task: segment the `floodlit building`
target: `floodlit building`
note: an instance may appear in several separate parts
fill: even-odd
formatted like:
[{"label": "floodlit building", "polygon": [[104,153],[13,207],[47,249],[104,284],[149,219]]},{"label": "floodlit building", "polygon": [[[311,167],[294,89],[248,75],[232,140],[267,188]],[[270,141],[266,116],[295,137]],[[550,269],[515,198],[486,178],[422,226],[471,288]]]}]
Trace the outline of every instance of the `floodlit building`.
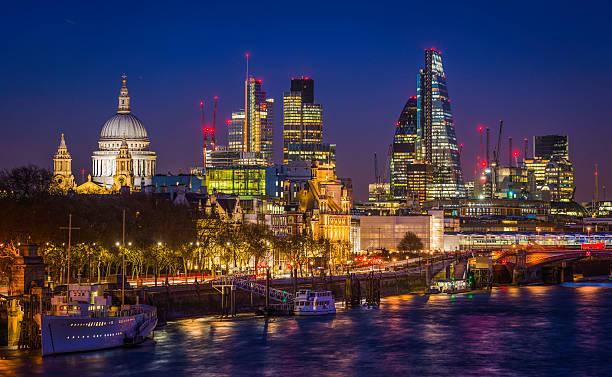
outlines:
[{"label": "floodlit building", "polygon": [[123,80],[119,98],[119,105],[116,114],[106,121],[101,131],[98,146],[98,150],[93,152],[92,159],[92,181],[105,188],[113,187],[116,170],[115,159],[119,153],[124,138],[133,163],[134,186],[138,187],[150,185],[156,169],[156,153],[149,150],[150,142],[148,135],[143,123],[131,113],[130,99],[126,85],[125,74]]},{"label": "floodlit building", "polygon": [[55,189],[61,192],[66,192],[71,189],[72,189],[75,183],[74,177],[72,173],[71,166],[72,159],[66,145],[63,132],[62,134],[59,146],[53,160],[53,179],[54,189]]},{"label": "floodlit building", "polygon": [[393,216],[361,216],[359,219],[359,236],[361,249],[371,251],[384,249],[392,251],[397,250],[398,245],[407,232],[411,232],[418,236],[423,244],[425,250],[444,250],[444,216],[443,211],[429,211],[427,215]]}]

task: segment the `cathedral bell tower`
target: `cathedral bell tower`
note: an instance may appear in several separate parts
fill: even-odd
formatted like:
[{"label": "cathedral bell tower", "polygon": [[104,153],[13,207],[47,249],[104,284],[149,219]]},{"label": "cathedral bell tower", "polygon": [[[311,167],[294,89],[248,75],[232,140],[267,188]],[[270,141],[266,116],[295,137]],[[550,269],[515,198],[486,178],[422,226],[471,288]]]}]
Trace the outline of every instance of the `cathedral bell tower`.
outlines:
[{"label": "cathedral bell tower", "polygon": [[115,158],[115,174],[113,178],[113,183],[114,189],[119,190],[124,186],[132,188],[134,187],[134,180],[133,161],[126,140],[125,135],[123,135],[123,140],[118,153]]},{"label": "cathedral bell tower", "polygon": [[63,134],[62,132],[60,143],[57,151],[54,157],[53,180],[54,186],[61,192],[65,192],[74,187],[74,177],[71,170],[71,163],[72,159],[67,149]]},{"label": "cathedral bell tower", "polygon": [[130,109],[130,98],[128,94],[128,90],[126,84],[126,77],[128,77],[124,74],[120,77],[122,77],[122,86],[120,91],[119,102],[117,113],[120,114],[130,114],[131,110]]}]

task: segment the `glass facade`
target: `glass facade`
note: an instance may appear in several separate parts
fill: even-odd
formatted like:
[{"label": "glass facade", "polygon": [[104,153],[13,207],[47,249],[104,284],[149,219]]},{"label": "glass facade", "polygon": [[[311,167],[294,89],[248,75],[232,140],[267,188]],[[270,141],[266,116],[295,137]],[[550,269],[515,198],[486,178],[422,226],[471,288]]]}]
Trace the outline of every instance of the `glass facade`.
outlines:
[{"label": "glass facade", "polygon": [[208,168],[206,171],[206,185],[209,193],[215,191],[221,193],[238,195],[242,199],[247,199],[252,197],[265,195],[266,181],[266,169],[262,167],[234,166],[236,167]]},{"label": "glass facade", "polygon": [[323,145],[322,140],[323,118],[322,105],[314,103],[314,80],[307,78],[291,78],[291,92],[285,92],[283,96],[283,163],[287,165],[289,161],[319,161],[327,163],[335,162],[335,145]]},{"label": "glass facade", "polygon": [[569,159],[569,154],[568,137],[564,135],[546,135],[542,136],[534,136],[534,157],[538,157],[544,159],[551,159],[556,156]]},{"label": "glass facade", "polygon": [[392,147],[392,154],[390,162],[390,171],[391,197],[396,200],[418,199],[419,203],[425,200],[426,188],[426,166],[422,162],[422,157],[420,151],[420,143],[419,136],[417,132],[418,125],[417,118],[417,96],[412,96],[408,100],[403,109],[397,122]]},{"label": "glass facade", "polygon": [[245,150],[244,141],[244,136],[245,114],[244,109],[236,112],[232,112],[231,119],[228,125],[228,150],[234,152],[242,152]]},{"label": "glass facade", "polygon": [[245,82],[246,92],[246,101],[245,120],[243,132],[243,152],[261,152],[267,165],[273,165],[273,115],[274,99],[266,99],[266,93],[261,88],[262,81],[254,78],[250,78]]},{"label": "glass facade", "polygon": [[417,112],[418,124],[417,133],[421,141],[421,149],[425,162],[431,164],[433,170],[432,183],[427,193],[428,200],[466,196],[460,167],[459,152],[455,132],[455,126],[451,111],[450,101],[447,88],[446,79],[442,64],[441,54],[433,48],[425,51],[425,68],[420,70],[417,86]]}]

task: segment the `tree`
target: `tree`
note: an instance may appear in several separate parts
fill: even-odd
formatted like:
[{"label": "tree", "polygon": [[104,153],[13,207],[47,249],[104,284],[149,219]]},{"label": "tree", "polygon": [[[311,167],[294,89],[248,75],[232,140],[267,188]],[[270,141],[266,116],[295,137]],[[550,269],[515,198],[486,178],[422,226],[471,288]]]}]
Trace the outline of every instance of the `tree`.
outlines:
[{"label": "tree", "polygon": [[422,242],[417,235],[412,232],[407,232],[402,239],[398,245],[398,249],[402,251],[415,251],[422,250],[424,247]]},{"label": "tree", "polygon": [[5,192],[10,195],[20,198],[25,197],[30,197],[39,193],[46,192],[49,188],[52,178],[52,174],[49,170],[40,168],[34,165],[29,165],[27,166],[19,167],[7,170],[0,171],[0,192]]}]

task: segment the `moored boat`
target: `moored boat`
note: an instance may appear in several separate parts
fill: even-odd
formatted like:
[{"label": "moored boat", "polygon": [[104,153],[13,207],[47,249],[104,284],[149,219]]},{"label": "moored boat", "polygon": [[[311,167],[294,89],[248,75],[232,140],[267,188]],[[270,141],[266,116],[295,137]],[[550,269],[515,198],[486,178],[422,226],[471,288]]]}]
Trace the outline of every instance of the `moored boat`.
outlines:
[{"label": "moored boat", "polygon": [[298,292],[294,301],[294,314],[306,316],[332,314],[336,312],[334,299],[332,293],[329,291],[319,291],[303,290]]},{"label": "moored boat", "polygon": [[104,295],[102,286],[90,285],[69,285],[68,295],[58,295],[53,297],[51,301],[52,310],[48,313],[41,315],[42,356],[62,353],[90,351],[140,343],[146,339],[157,325],[157,313],[155,307],[146,305],[124,305],[123,307],[113,306],[111,297]]}]

